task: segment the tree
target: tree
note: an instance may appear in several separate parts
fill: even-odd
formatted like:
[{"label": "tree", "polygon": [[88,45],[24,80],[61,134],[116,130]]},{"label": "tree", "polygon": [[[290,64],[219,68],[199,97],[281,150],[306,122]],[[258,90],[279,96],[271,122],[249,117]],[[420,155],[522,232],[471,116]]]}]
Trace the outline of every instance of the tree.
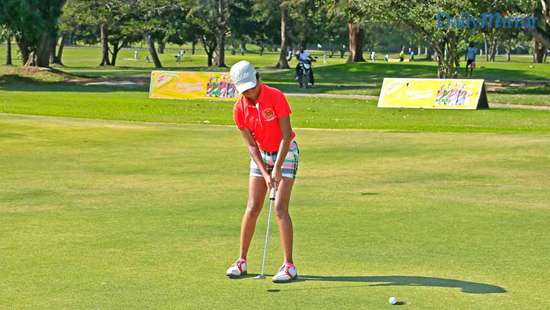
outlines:
[{"label": "tree", "polygon": [[269,11],[258,10],[258,5],[262,5],[264,1],[242,0],[236,1],[228,1],[228,10],[229,12],[227,21],[229,30],[228,34],[228,38],[232,43],[232,49],[235,50],[238,44],[242,51],[246,51],[246,43],[251,42],[256,42],[260,48],[260,53],[262,53],[262,48],[267,38],[273,31],[271,22],[273,18],[270,18],[274,13]]},{"label": "tree", "polygon": [[12,51],[11,42],[12,38],[11,31],[6,27],[0,27],[0,38],[5,39],[6,41],[6,65],[12,65]]},{"label": "tree", "polygon": [[415,0],[404,1],[392,0],[385,2],[389,20],[406,25],[412,31],[418,34],[423,41],[428,42],[437,55],[436,58],[438,65],[438,78],[452,78],[458,76],[458,68],[460,64],[460,59],[472,37],[472,31],[466,28],[438,27],[436,18],[440,12],[445,12],[451,16],[459,16],[465,7],[470,8],[473,10],[478,10],[477,2],[473,0],[459,0],[455,1],[439,0],[431,0],[427,1]]},{"label": "tree", "polygon": [[[125,46],[132,42],[142,39],[141,29],[133,27],[132,20],[134,12],[134,7],[131,2],[127,1],[107,0],[68,0],[64,15],[62,16],[60,29],[63,36],[69,33],[75,33],[78,37],[82,37],[89,43],[101,42],[101,49],[102,57],[100,66],[115,65],[119,51]],[[60,46],[60,50],[56,56],[57,59],[61,57],[64,40],[63,37]]]},{"label": "tree", "polygon": [[14,36],[19,48],[24,64],[31,66],[49,67],[52,42],[57,37],[58,23],[65,0],[3,0],[0,9],[0,21],[10,29]]},{"label": "tree", "polygon": [[548,49],[550,49],[550,0],[539,0],[537,5],[534,6],[535,15],[540,22],[534,30],[534,34],[537,39]]},{"label": "tree", "polygon": [[[280,0],[260,0],[254,2],[251,14],[247,27],[252,30],[248,34],[253,42],[255,42],[260,48],[260,53],[262,56],[266,45],[268,46],[280,45],[281,35],[281,13]],[[285,30],[288,29],[285,21]]]},{"label": "tree", "polygon": [[[205,52],[207,55],[207,64],[210,68],[213,64],[214,54],[217,51],[216,60],[218,67],[221,63],[225,67],[225,56],[224,51],[225,41],[225,37],[227,30],[226,17],[227,11],[224,2],[219,0],[193,0],[191,3],[191,7],[187,15],[187,20],[197,32],[196,33],[204,47]],[[223,20],[223,24],[219,23]]]},{"label": "tree", "polygon": [[216,61],[218,67],[226,67],[225,62],[225,40],[227,32],[228,25],[227,24],[227,19],[228,11],[224,0],[217,0],[217,17],[218,21],[217,25],[218,30],[216,35],[217,47],[217,54]]},{"label": "tree", "polygon": [[289,67],[287,59],[287,44],[288,36],[287,32],[288,14],[288,8],[289,4],[285,1],[280,1],[279,5],[280,13],[280,48],[279,59],[276,65],[276,68],[283,69],[288,69]]},{"label": "tree", "polygon": [[363,51],[365,33],[364,30],[364,24],[369,21],[373,22],[377,22],[379,16],[385,15],[383,4],[385,4],[384,0],[376,1],[346,0],[342,0],[340,1],[335,1],[332,10],[334,15],[336,14],[345,19],[347,24],[349,52],[347,63],[360,62],[364,62]]},{"label": "tree", "polygon": [[533,41],[533,50],[534,54],[533,61],[537,63],[543,63],[546,54],[546,50],[550,49],[550,0],[534,0],[532,4],[532,9],[533,13],[537,19],[538,23],[532,31]]}]

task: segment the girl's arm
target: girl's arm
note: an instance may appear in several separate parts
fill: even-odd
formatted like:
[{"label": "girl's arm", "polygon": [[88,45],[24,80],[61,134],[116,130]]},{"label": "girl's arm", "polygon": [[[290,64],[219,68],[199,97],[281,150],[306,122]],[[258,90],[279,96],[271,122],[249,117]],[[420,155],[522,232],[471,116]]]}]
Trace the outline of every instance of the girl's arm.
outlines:
[{"label": "girl's arm", "polygon": [[281,169],[288,152],[291,140],[292,129],[289,115],[284,117],[278,120],[281,128],[282,134],[282,140],[279,147],[277,159],[274,165],[273,174],[273,178],[276,183],[280,181],[282,177],[282,173]]}]

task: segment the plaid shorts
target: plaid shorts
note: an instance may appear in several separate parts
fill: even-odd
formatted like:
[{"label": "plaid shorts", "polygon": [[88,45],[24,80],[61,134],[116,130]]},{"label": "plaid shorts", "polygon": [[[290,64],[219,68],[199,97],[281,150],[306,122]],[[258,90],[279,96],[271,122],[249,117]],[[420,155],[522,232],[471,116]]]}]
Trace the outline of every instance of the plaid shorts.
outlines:
[{"label": "plaid shorts", "polygon": [[[290,144],[288,152],[282,166],[282,176],[288,178],[295,179],[297,174],[298,169],[299,155],[299,149],[297,143],[293,140]],[[271,153],[260,150],[261,155],[263,162],[267,169],[270,174],[277,159],[277,152]],[[251,160],[250,165],[250,176],[262,177],[261,171],[253,160]]]}]

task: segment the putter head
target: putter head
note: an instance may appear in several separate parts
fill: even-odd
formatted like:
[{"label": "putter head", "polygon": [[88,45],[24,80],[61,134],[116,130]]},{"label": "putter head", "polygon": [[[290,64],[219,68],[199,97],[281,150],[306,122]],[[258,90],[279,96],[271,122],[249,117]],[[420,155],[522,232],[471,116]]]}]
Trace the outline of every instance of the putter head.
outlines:
[{"label": "putter head", "polygon": [[255,277],[253,278],[256,279],[265,279],[265,275],[261,274],[260,274]]}]

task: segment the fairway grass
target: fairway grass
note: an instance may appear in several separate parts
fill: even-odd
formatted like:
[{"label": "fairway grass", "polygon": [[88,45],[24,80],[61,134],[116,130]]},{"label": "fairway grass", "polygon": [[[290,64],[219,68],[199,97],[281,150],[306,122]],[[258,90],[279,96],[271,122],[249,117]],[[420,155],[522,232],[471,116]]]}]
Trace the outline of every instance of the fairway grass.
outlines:
[{"label": "fairway grass", "polygon": [[[550,111],[542,111],[511,109],[497,109],[470,111],[453,111],[410,109],[377,109],[375,100],[347,99],[294,96],[288,98],[293,110],[293,126],[304,128],[374,129],[406,131],[483,132],[529,132],[550,133]],[[145,92],[128,90],[118,91],[108,87],[74,88],[51,86],[45,91],[32,84],[28,84],[19,90],[0,90],[0,113],[24,114],[119,120],[177,123],[229,125],[234,123],[232,117],[233,101],[183,100],[150,100]]]},{"label": "fairway grass", "polygon": [[[388,298],[394,295],[410,309],[547,309],[550,273],[549,191],[550,133],[467,133],[297,129],[302,159],[290,208],[295,228],[295,259],[302,281],[278,286],[267,280],[228,280],[223,272],[238,255],[239,223],[246,201],[248,156],[243,142],[234,126],[182,125],[25,116],[0,114],[0,304],[0,308],[87,309],[179,308],[190,309],[266,309],[270,308],[329,309],[389,309]],[[250,254],[250,273],[259,273],[266,213],[262,213]],[[269,274],[274,273],[283,260],[275,227],[267,263]],[[465,114],[472,118],[488,113],[516,113],[490,110]],[[88,94],[81,94],[81,98],[96,98]],[[329,103],[315,102],[319,108]]]}]

